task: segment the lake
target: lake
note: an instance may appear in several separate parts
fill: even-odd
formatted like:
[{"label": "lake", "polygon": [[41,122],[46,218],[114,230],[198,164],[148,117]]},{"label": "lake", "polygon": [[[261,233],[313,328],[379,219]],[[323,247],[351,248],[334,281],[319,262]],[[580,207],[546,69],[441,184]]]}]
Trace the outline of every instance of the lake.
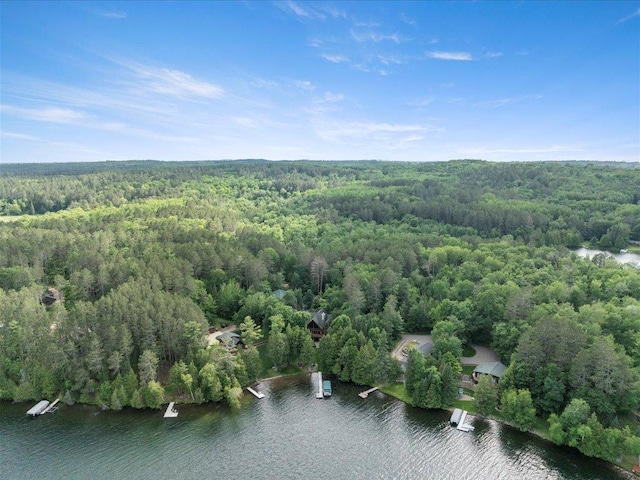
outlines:
[{"label": "lake", "polygon": [[258,385],[267,398],[259,400],[247,394],[241,410],[233,412],[221,405],[178,406],[179,417],[164,420],[160,411],[106,411],[86,406],[61,407],[57,412],[30,419],[25,414],[32,404],[0,404],[0,479],[165,479],[188,478],[234,479],[506,479],[609,479],[633,478],[601,461],[588,458],[571,449],[561,448],[493,421],[473,418],[474,432],[465,433],[448,426],[449,412],[419,410],[378,392],[363,400],[357,395],[362,388],[334,381],[333,397],[322,400],[315,399],[315,375],[274,380]]},{"label": "lake", "polygon": [[592,258],[596,255],[601,254],[605,254],[606,256],[615,258],[618,262],[623,263],[631,264],[637,267],[640,267],[640,254],[632,253],[628,252],[615,254],[608,252],[595,249],[585,248],[581,248],[574,251],[579,256],[585,258]]}]

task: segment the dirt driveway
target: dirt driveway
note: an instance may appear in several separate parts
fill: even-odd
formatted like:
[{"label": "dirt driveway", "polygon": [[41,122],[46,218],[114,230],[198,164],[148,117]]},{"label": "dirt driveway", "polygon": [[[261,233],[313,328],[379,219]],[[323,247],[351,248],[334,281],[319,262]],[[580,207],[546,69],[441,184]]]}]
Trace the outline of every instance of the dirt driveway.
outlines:
[{"label": "dirt driveway", "polygon": [[471,344],[472,347],[476,350],[476,354],[472,357],[461,357],[461,365],[478,365],[484,363],[497,362],[498,358],[497,354],[491,349],[487,347]]},{"label": "dirt driveway", "polygon": [[[498,361],[497,354],[490,348],[472,344],[470,345],[476,350],[476,354],[472,357],[461,357],[461,365],[478,365],[483,363],[494,362]],[[432,342],[431,335],[422,335],[404,334],[392,352],[393,357],[401,361],[406,359],[402,354],[402,348],[408,343],[415,340],[419,345],[428,342]]]},{"label": "dirt driveway", "polygon": [[225,328],[218,330],[215,332],[207,335],[207,340],[209,345],[214,345],[215,341],[216,338],[224,333],[228,332],[232,332],[236,330],[237,330],[237,326],[232,324],[233,325],[230,325]]},{"label": "dirt driveway", "polygon": [[402,348],[408,343],[412,341],[416,341],[419,345],[428,342],[432,342],[430,335],[424,335],[404,334],[392,352],[392,357],[396,358],[401,361],[406,360],[406,359],[402,354]]}]

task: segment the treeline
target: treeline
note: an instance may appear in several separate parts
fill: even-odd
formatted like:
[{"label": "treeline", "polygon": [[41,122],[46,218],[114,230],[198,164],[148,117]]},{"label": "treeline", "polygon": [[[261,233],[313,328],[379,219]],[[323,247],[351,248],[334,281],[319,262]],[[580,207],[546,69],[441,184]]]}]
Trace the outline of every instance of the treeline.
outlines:
[{"label": "treeline", "polygon": [[284,197],[307,191],[320,191],[309,199],[314,210],[323,210],[329,203],[340,215],[365,221],[384,223],[394,220],[410,222],[413,217],[470,228],[483,237],[510,235],[538,245],[563,245],[576,248],[583,242],[590,242],[603,248],[622,249],[629,239],[640,240],[640,219],[635,208],[640,200],[640,169],[630,164],[609,165],[564,163],[491,163],[472,161],[430,164],[392,164],[380,162],[340,163],[292,162],[241,161],[237,162],[189,162],[178,164],[155,162],[112,162],[93,164],[7,165],[0,176],[0,215],[39,214],[73,208],[90,208],[100,205],[118,206],[146,199],[182,196],[200,183],[203,177],[252,178],[259,182],[261,194],[272,192]]}]

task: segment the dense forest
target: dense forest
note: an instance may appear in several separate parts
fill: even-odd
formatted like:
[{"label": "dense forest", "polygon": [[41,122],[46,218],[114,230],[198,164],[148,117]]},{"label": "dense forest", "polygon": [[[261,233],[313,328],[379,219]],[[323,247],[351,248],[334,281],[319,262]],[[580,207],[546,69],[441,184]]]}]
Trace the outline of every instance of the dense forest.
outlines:
[{"label": "dense forest", "polygon": [[[389,353],[403,332],[432,333],[436,349],[429,358],[410,353],[405,377],[407,393],[415,405],[436,409],[452,405],[464,343],[490,345],[509,368],[497,387],[480,382],[477,394],[479,412],[499,405],[505,418],[528,430],[535,418],[549,419],[549,437],[557,443],[576,447],[585,453],[616,461],[623,452],[640,454],[636,414],[640,406],[640,271],[600,254],[591,260],[578,257],[571,249],[585,244],[615,252],[640,239],[640,169],[637,165],[580,163],[491,163],[471,160],[442,163],[342,162],[271,162],[250,160],[229,162],[112,162],[85,164],[5,165],[0,169],[0,399],[19,401],[63,395],[66,400],[119,407],[157,407],[169,397],[199,402],[223,400],[237,406],[242,387],[264,374],[266,365],[282,370],[314,364],[346,381],[370,385],[394,382],[401,370]],[[232,344],[207,345],[207,327],[236,323],[246,344],[267,345],[236,349]],[[311,313],[323,309],[335,318],[316,350],[305,326]]]}]

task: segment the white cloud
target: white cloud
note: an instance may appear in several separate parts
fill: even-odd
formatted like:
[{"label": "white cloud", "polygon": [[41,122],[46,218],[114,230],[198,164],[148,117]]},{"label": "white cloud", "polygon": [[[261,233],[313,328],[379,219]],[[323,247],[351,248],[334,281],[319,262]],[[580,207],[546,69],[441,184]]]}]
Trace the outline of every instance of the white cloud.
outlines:
[{"label": "white cloud", "polygon": [[102,12],[101,14],[103,17],[117,19],[122,19],[127,18],[127,16],[126,12],[115,9],[111,10]]},{"label": "white cloud", "polygon": [[216,99],[224,96],[225,92],[223,88],[215,84],[194,79],[192,76],[182,71],[173,69],[152,67],[136,63],[124,62],[122,64],[130,69],[134,72],[135,76],[146,81],[146,87],[155,92],[180,97],[201,97],[205,98]]},{"label": "white cloud", "polygon": [[455,52],[435,51],[427,52],[427,56],[431,58],[444,60],[463,61],[472,61],[473,59],[472,55],[467,52]]},{"label": "white cloud", "polygon": [[377,43],[385,41],[390,41],[394,43],[399,44],[401,41],[400,37],[395,33],[386,35],[373,32],[356,32],[355,30],[351,30],[351,35],[354,40],[360,43],[371,41]]},{"label": "white cloud", "polygon": [[375,137],[379,139],[386,138],[390,136],[411,134],[413,135],[434,130],[434,129],[423,125],[401,124],[395,124],[383,122],[355,122],[334,121],[321,123],[318,133],[321,137],[329,140],[338,141],[342,139],[363,139]]},{"label": "white cloud", "polygon": [[321,57],[328,61],[332,63],[342,63],[349,62],[349,59],[345,56],[337,54],[322,54]]},{"label": "white cloud", "polygon": [[314,85],[311,81],[305,80],[293,80],[292,83],[294,86],[300,89],[307,91],[312,91],[316,89],[316,85]]},{"label": "white cloud", "polygon": [[325,93],[323,98],[325,102],[333,103],[342,101],[344,99],[344,95],[342,94],[335,94],[331,92],[327,91]]},{"label": "white cloud", "polygon": [[400,13],[399,15],[399,19],[403,22],[411,26],[416,26],[417,24],[415,20],[408,16],[404,13]]},{"label": "white cloud", "polygon": [[378,55],[378,60],[385,65],[390,65],[399,64],[403,63],[401,59],[397,56],[393,55]]},{"label": "white cloud", "polygon": [[123,19],[127,18],[127,13],[114,7],[106,8],[98,8],[91,6],[87,6],[89,7],[85,7],[87,11],[96,15],[100,16],[104,18],[113,19]]},{"label": "white cloud", "polygon": [[497,52],[487,52],[483,54],[483,57],[486,58],[497,58],[503,56],[503,52],[499,52],[495,51]]},{"label": "white cloud", "polygon": [[535,95],[526,95],[518,97],[505,98],[486,101],[476,103],[474,106],[484,108],[494,108],[501,107],[521,102],[526,100],[535,99],[541,99],[543,95],[537,94]]},{"label": "white cloud", "polygon": [[580,152],[584,151],[583,147],[575,145],[551,145],[549,146],[541,146],[521,148],[499,147],[481,147],[462,149],[463,152],[476,155],[495,154],[543,154],[572,152]]},{"label": "white cloud", "polygon": [[626,22],[636,17],[640,16],[640,8],[637,9],[637,10],[629,15],[618,20],[615,24],[616,25]]},{"label": "white cloud", "polygon": [[[275,5],[282,10],[287,13],[291,13],[300,18],[317,19],[324,20],[326,17],[326,15],[317,9],[308,4],[303,5],[290,0],[282,2],[277,2]],[[334,16],[332,12],[328,12],[333,16]],[[339,12],[336,9],[335,12]]]},{"label": "white cloud", "polygon": [[408,103],[409,106],[418,107],[424,107],[429,105],[433,103],[435,99],[431,97],[429,97],[417,101],[411,102]]},{"label": "white cloud", "polygon": [[2,105],[1,110],[11,115],[37,121],[53,123],[73,123],[85,118],[85,114],[82,112],[70,109],[53,107],[39,108],[25,108],[8,105]]},{"label": "white cloud", "polygon": [[22,140],[30,141],[34,141],[38,140],[38,138],[34,136],[26,134],[24,134],[13,132],[2,131],[0,135],[4,138]]}]

